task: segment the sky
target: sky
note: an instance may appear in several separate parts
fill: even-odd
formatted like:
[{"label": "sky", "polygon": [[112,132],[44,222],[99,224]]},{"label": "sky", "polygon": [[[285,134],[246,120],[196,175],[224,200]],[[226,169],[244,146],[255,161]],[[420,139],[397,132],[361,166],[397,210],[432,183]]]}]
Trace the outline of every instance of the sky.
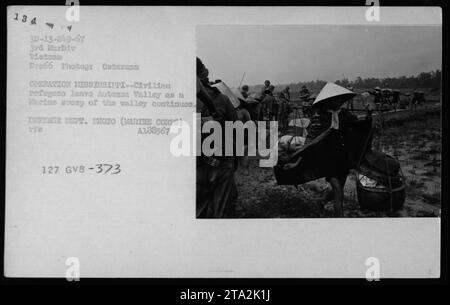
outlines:
[{"label": "sky", "polygon": [[416,75],[422,72],[427,72],[441,68],[442,52],[441,26],[404,26],[358,25],[350,26],[336,25],[252,26],[228,25],[230,26],[198,26],[196,31],[197,53],[209,70],[211,80],[220,79],[232,87],[238,87],[244,74],[243,84],[254,85],[263,83],[267,78],[274,84],[294,83],[319,79],[333,82],[344,77],[352,80],[359,76],[363,78],[372,77],[378,78]]}]

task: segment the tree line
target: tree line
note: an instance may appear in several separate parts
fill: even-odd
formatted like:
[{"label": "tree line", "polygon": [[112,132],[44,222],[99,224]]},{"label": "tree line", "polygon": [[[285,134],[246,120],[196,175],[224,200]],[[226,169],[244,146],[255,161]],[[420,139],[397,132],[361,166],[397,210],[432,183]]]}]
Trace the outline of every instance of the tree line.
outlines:
[{"label": "tree line", "polygon": [[[441,89],[441,70],[434,70],[436,71],[424,72],[414,76],[386,77],[388,78],[364,78],[358,77],[354,80],[350,80],[346,78],[336,81],[335,84],[345,87],[352,87],[355,89],[372,89],[376,87],[396,89],[409,89],[413,90],[419,88],[430,88],[432,91]],[[327,82],[319,79],[314,81],[293,83],[287,84],[275,85],[276,91],[279,91],[289,85],[291,92],[299,92],[304,84],[310,92],[319,92]],[[249,91],[257,92],[262,89],[262,85],[255,86],[251,86]]]}]

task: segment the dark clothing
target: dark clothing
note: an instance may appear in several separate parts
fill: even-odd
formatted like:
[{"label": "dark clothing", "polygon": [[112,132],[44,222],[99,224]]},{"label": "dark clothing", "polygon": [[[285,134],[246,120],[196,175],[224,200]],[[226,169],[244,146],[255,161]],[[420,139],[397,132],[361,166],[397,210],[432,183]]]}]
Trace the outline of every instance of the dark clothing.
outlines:
[{"label": "dark clothing", "polygon": [[[214,156],[209,157],[202,154],[197,160],[196,197],[196,215],[200,218],[224,218],[231,217],[234,207],[234,202],[237,196],[237,192],[234,180],[234,170],[235,158],[232,156],[224,156],[225,148],[225,133],[222,132],[223,136],[222,147],[222,156]],[[219,116],[225,121],[230,121],[234,122],[238,120],[237,114],[228,97],[222,94],[215,88],[213,88],[208,85],[203,84],[213,103]],[[197,100],[197,108],[200,112],[202,116],[202,120],[210,117],[211,113],[200,100]],[[202,141],[209,135],[202,133]]]},{"label": "dark clothing", "polygon": [[[346,153],[344,144],[343,131],[344,126],[350,122],[355,121],[356,117],[347,110],[342,108],[338,114],[339,118],[339,129],[332,129],[330,139],[330,147],[333,147],[333,151],[329,156],[330,164],[334,164],[327,171],[327,182],[332,176],[344,183],[349,171],[345,162],[346,158]],[[315,138],[330,128],[332,120],[332,114],[323,110],[315,113],[311,119],[310,123],[307,129],[308,135],[306,140],[306,144],[310,143]]]},{"label": "dark clothing", "polygon": [[[312,140],[331,127],[332,114],[324,110],[320,110],[315,112],[312,117],[309,125],[307,129],[308,133],[307,140]],[[344,125],[356,120],[356,117],[347,110],[342,108],[338,114],[339,118],[339,130],[341,130]]]},{"label": "dark clothing", "polygon": [[374,102],[375,104],[383,102],[382,101],[382,99],[381,92],[377,91],[373,91],[375,92],[370,92],[370,94],[374,95]]},{"label": "dark clothing", "polygon": [[333,129],[332,132],[336,134],[331,137],[331,145],[334,149],[333,153],[330,156],[330,160],[333,166],[328,169],[326,180],[329,181],[333,177],[337,178],[341,182],[345,180],[349,172],[345,162],[343,162],[346,158],[345,150],[343,140],[343,133],[339,130]]},{"label": "dark clothing", "polygon": [[347,105],[347,109],[352,110],[353,112],[354,106],[354,99],[352,98],[348,100]]},{"label": "dark clothing", "polygon": [[412,104],[415,109],[418,105],[421,105],[423,100],[420,95],[420,93],[416,93],[416,91],[413,95]]},{"label": "dark clothing", "polygon": [[288,120],[290,112],[292,111],[290,105],[289,106],[289,101],[285,98],[280,96],[279,108],[278,117],[280,124],[281,129],[284,130],[288,127]]},{"label": "dark clothing", "polygon": [[315,112],[311,118],[310,123],[307,128],[308,135],[306,141],[306,143],[308,143],[328,129],[330,128],[331,124],[331,115],[330,113],[322,112]]},{"label": "dark clothing", "polygon": [[265,98],[267,90],[268,91],[270,91],[270,86],[263,86],[261,90],[260,97],[261,101],[262,100]]},{"label": "dark clothing", "polygon": [[264,98],[261,103],[261,108],[263,115],[267,115],[269,118],[270,121],[275,115],[275,109],[277,109],[276,101],[274,96],[270,94],[266,94]]},{"label": "dark clothing", "polygon": [[397,104],[399,102],[400,98],[400,93],[398,92],[394,92],[393,95],[392,103],[395,104]]},{"label": "dark clothing", "polygon": [[[213,100],[213,103],[219,115],[223,117],[225,121],[237,121],[238,119],[236,111],[228,97],[220,92],[217,88],[211,87],[208,85],[204,87]],[[204,105],[200,104],[198,108],[203,116],[210,116],[209,110]]]},{"label": "dark clothing", "polygon": [[398,108],[400,101],[400,92],[394,91],[392,95],[392,105],[394,106],[395,110]]},{"label": "dark clothing", "polygon": [[281,100],[282,99],[286,99],[288,102],[290,99],[290,95],[289,91],[283,90],[285,91],[280,92],[279,96]]},{"label": "dark clothing", "polygon": [[260,107],[260,103],[258,102],[254,102],[256,103],[246,103],[244,104],[244,108],[247,109],[250,115],[251,119],[255,121],[259,119],[258,117],[259,115]]},{"label": "dark clothing", "polygon": [[[216,109],[217,113],[221,116],[224,121],[230,121],[235,122],[239,119],[236,111],[228,97],[220,92],[217,88],[211,87],[208,85],[204,86],[206,90],[213,100],[213,103]],[[205,107],[200,106],[200,111],[202,118],[211,116],[209,110]],[[225,146],[226,145],[222,145],[222,150],[223,148],[222,154],[224,157],[218,157],[219,158],[234,158],[232,157],[226,157],[224,156]],[[226,133],[222,132],[223,139],[223,143],[225,143],[225,134]],[[202,134],[202,139],[206,138],[209,134]],[[224,131],[224,126],[222,126],[223,130]]]},{"label": "dark clothing", "polygon": [[251,116],[249,112],[245,107],[241,106],[240,105],[237,109],[236,107],[236,112],[239,120],[243,122],[244,123],[251,120]]},{"label": "dark clothing", "polygon": [[300,93],[300,97],[302,100],[306,100],[309,99],[310,95],[309,90],[306,88],[302,88],[304,89],[301,89]]},{"label": "dark clothing", "polygon": [[271,115],[272,120],[278,121],[279,119],[279,113],[280,105],[281,101],[277,98],[275,96],[275,99],[273,103]]},{"label": "dark clothing", "polygon": [[197,205],[197,210],[196,214],[197,218],[228,218],[233,216],[234,212],[234,203],[237,198],[237,190],[234,179],[234,163],[229,160],[225,162],[223,162],[217,167],[213,167],[202,163],[197,165],[196,197]]}]

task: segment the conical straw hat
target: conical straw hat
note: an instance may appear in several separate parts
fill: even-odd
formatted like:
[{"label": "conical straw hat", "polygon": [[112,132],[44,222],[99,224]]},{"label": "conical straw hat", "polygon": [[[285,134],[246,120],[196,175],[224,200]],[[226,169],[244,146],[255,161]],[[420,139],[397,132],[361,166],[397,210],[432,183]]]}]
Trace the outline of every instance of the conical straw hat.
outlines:
[{"label": "conical straw hat", "polygon": [[330,82],[328,82],[322,89],[314,101],[313,106],[319,104],[324,105],[328,103],[344,103],[348,100],[357,94],[345,88]]}]

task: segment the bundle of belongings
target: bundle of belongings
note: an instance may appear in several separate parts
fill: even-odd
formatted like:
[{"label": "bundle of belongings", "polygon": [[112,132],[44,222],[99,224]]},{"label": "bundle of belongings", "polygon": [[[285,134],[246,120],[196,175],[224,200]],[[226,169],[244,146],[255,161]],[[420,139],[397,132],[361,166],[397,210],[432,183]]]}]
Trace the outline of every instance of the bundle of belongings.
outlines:
[{"label": "bundle of belongings", "polygon": [[280,151],[281,150],[282,152],[293,151],[305,145],[306,137],[300,136],[286,135],[284,135],[279,138],[278,146]]},{"label": "bundle of belongings", "polygon": [[[342,135],[336,129],[329,129],[310,142],[302,146],[300,145],[294,147],[291,145],[280,148],[278,162],[274,169],[275,176],[279,185],[293,185],[295,186],[330,175],[330,171],[334,171],[336,167],[344,167],[348,169],[356,168],[359,158],[364,152],[365,145],[371,132],[371,120],[354,121],[343,129]],[[286,169],[284,165],[293,162],[295,157],[301,158],[299,163],[293,168]],[[297,148],[293,154],[289,154],[288,148]],[[299,139],[298,142],[305,143],[304,139]],[[335,153],[339,151],[343,153]]]},{"label": "bundle of belongings", "polygon": [[305,145],[307,134],[307,127],[309,126],[310,120],[307,118],[296,118],[298,119],[293,119],[287,124],[293,132],[293,135],[289,134],[282,135],[279,139],[278,143],[279,151],[285,153],[290,151],[294,151],[300,148]]},{"label": "bundle of belongings", "polygon": [[357,176],[356,187],[359,204],[362,208],[377,211],[396,211],[402,209],[405,199],[405,183],[401,171],[399,162],[392,157],[379,151],[372,150],[366,153],[358,169]]}]

